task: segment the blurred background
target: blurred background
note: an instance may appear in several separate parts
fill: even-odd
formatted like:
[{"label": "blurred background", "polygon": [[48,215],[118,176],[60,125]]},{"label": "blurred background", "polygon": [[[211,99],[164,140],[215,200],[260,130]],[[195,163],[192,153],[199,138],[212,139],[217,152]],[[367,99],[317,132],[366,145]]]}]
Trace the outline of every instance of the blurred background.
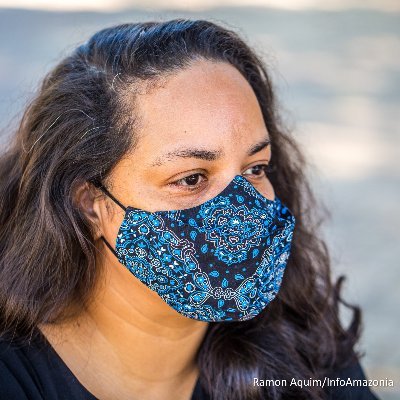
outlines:
[{"label": "blurred background", "polygon": [[334,275],[346,274],[348,278],[344,286],[344,299],[361,305],[364,312],[364,333],[359,349],[366,353],[361,363],[370,379],[395,379],[395,388],[379,387],[373,389],[384,399],[400,399],[400,347],[397,342],[400,328],[400,117],[400,0],[256,0],[252,1],[226,0],[155,0],[151,1],[107,0],[79,0],[58,1],[0,0],[0,146],[7,142],[7,137],[15,126],[27,101],[32,97],[43,75],[71,50],[99,29],[113,24],[151,19],[162,20],[178,17],[206,18],[236,30],[261,54],[273,76],[285,120],[300,142],[310,161],[309,173],[316,192],[330,210],[332,216],[325,223],[324,232],[332,252]]}]

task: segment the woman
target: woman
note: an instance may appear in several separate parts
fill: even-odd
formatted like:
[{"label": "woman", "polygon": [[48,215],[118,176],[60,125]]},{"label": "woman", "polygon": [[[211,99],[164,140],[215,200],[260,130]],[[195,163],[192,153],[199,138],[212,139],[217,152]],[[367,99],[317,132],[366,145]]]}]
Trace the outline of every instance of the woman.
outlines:
[{"label": "woman", "polygon": [[[316,204],[305,175],[306,163],[295,142],[281,126],[269,76],[258,56],[233,32],[207,21],[175,20],[159,23],[154,22],[120,25],[99,31],[62,61],[46,76],[36,98],[25,112],[13,142],[0,158],[0,305],[1,320],[0,399],[318,399],[331,398],[376,399],[367,387],[322,387],[317,378],[365,378],[355,346],[360,335],[361,313],[356,306],[350,328],[344,329],[339,322],[340,282],[331,284],[329,252],[317,229]],[[300,384],[312,380],[314,384]]]}]

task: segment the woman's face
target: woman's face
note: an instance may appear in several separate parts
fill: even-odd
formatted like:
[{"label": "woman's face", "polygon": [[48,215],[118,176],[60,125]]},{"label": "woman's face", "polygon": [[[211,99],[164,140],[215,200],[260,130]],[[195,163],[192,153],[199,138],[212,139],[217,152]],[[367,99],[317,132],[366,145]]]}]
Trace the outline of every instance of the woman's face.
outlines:
[{"label": "woman's face", "polygon": [[[220,193],[238,173],[247,178],[258,191],[271,200],[275,198],[274,190],[261,166],[269,163],[271,156],[268,134],[257,99],[251,87],[239,71],[227,63],[204,61],[196,61],[192,66],[164,79],[162,83],[137,96],[134,113],[140,116],[139,140],[136,148],[116,164],[105,185],[122,204],[150,211],[168,210],[189,208],[201,204]],[[94,208],[99,217],[98,222],[99,229],[98,236],[103,235],[113,246],[125,212],[108,198],[100,196],[95,202]],[[115,257],[110,253],[107,257]]]},{"label": "woman's face", "polygon": [[[257,99],[250,85],[236,68],[227,63],[204,61],[196,61],[192,66],[171,76],[145,94],[138,95],[135,106],[135,112],[140,118],[140,126],[138,130],[139,140],[136,149],[118,162],[108,179],[107,186],[111,192],[122,204],[150,211],[181,209],[192,207],[202,203],[220,193],[238,173],[243,175],[266,197],[273,200],[275,196],[273,188],[261,166],[269,163],[271,156],[271,146],[267,144],[269,137]],[[124,211],[107,198],[109,213],[100,229],[110,243],[114,243],[118,229],[124,215]]]}]

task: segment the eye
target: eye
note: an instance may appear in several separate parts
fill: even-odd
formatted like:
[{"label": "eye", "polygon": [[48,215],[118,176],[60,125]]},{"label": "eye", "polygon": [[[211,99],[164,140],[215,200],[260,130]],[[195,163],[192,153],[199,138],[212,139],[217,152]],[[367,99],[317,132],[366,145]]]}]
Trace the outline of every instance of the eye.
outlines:
[{"label": "eye", "polygon": [[170,185],[177,187],[181,187],[186,190],[194,190],[201,186],[204,181],[204,180],[200,179],[200,177],[204,177],[204,174],[198,173],[196,173],[180,179],[169,184]]},{"label": "eye", "polygon": [[253,175],[257,177],[266,177],[270,172],[274,171],[274,167],[269,163],[270,164],[260,164],[250,167],[243,173],[245,176],[247,171],[253,171],[248,175]]}]

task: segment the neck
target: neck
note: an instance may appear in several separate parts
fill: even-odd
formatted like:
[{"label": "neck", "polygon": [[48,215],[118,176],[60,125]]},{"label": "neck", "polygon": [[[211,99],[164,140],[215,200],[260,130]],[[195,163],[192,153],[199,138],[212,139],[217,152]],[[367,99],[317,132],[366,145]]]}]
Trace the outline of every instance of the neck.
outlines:
[{"label": "neck", "polygon": [[[87,365],[99,374],[103,373],[119,381],[121,377],[130,382],[140,382],[144,385],[166,383],[181,385],[184,380],[191,380],[191,385],[196,381],[191,378],[197,375],[196,355],[208,327],[208,323],[184,317],[170,307],[154,292],[148,288],[137,279],[109,253],[109,264],[105,266],[103,277],[95,291],[94,300],[77,319],[67,325],[55,327],[46,326],[41,329],[49,339],[71,370],[79,369],[79,365]],[[71,366],[67,364],[70,356]],[[56,328],[57,335],[52,334]]]},{"label": "neck", "polygon": [[113,271],[102,293],[87,311],[87,318],[89,318],[93,333],[103,345],[109,348],[123,367],[126,373],[135,375],[142,379],[161,380],[171,379],[193,370],[195,366],[195,356],[206,331],[208,324],[204,322],[193,320],[180,315],[166,304],[157,294],[149,289],[135,278],[125,267],[118,265]]}]

